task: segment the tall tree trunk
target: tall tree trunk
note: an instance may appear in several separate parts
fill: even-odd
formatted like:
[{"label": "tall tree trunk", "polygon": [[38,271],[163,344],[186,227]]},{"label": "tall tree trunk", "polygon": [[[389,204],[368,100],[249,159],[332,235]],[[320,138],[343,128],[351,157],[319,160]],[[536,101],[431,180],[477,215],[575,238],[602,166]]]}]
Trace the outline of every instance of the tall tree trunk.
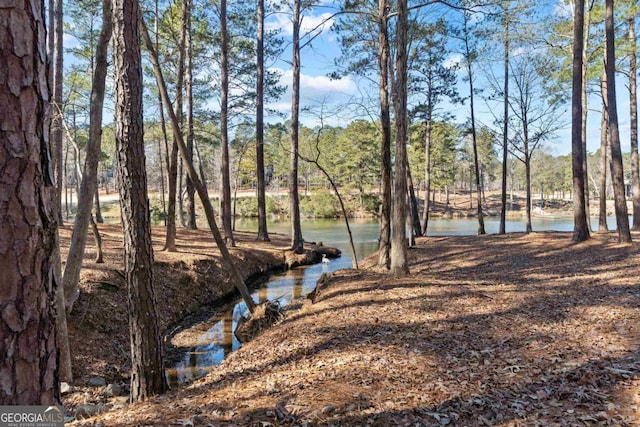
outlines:
[{"label": "tall tree trunk", "polygon": [[53,153],[53,163],[54,167],[56,184],[55,199],[54,198],[56,217],[60,224],[63,222],[61,201],[62,197],[63,167],[62,161],[63,157],[63,91],[63,81],[64,77],[63,60],[64,55],[63,46],[63,0],[54,0],[54,18],[51,26],[53,29],[53,78],[52,101],[53,107],[52,111],[51,132],[50,136]]},{"label": "tall tree trunk", "polygon": [[629,49],[629,85],[630,103],[629,107],[630,113],[630,135],[631,157],[632,187],[633,219],[632,230],[640,230],[640,171],[638,149],[638,137],[637,84],[637,68],[636,47],[635,24],[636,13],[633,13],[628,19],[628,38],[630,46]]},{"label": "tall tree trunk", "polygon": [[429,199],[431,187],[431,151],[432,129],[432,122],[431,117],[428,117],[426,125],[425,138],[425,181],[424,185],[425,189],[425,194],[424,201],[422,222],[421,227],[422,235],[426,237],[427,233],[429,216],[429,205],[430,207]]},{"label": "tall tree trunk", "polygon": [[[528,143],[525,142],[525,174],[526,196],[526,233],[532,233],[532,194],[531,171],[531,156],[528,149]],[[525,132],[525,140],[528,138]]]},{"label": "tall tree trunk", "polygon": [[613,0],[606,0],[605,35],[606,33],[606,56],[605,67],[607,79],[608,107],[609,128],[611,147],[611,158],[613,166],[612,178],[614,193],[616,218],[618,234],[618,238],[620,242],[631,242],[631,238],[627,210],[623,168],[618,121],[615,81],[615,44],[614,21],[614,13]]},{"label": "tall tree trunk", "polygon": [[409,203],[410,210],[409,212],[411,220],[411,225],[412,235],[415,237],[421,237],[423,236],[416,196],[414,187],[409,163],[407,157],[407,163],[406,167],[407,171],[407,180]]},{"label": "tall tree trunk", "polygon": [[504,70],[503,109],[503,141],[502,164],[501,189],[501,207],[500,220],[498,234],[506,234],[506,229],[507,192],[507,176],[508,146],[509,142],[508,138],[509,122],[509,66],[510,44],[510,36],[509,32],[510,26],[509,6],[509,2],[503,2],[503,7],[505,15],[504,42],[504,58],[503,56]]},{"label": "tall tree trunk", "polygon": [[[163,250],[170,252],[176,252],[176,204],[177,182],[177,176],[178,148],[175,136],[171,146],[171,150],[169,150],[164,111],[161,95],[158,93],[159,108],[161,124],[165,146],[165,159],[167,170],[168,203],[167,206],[165,243]],[[157,51],[159,43],[159,23],[158,0],[155,0],[155,13],[154,17],[155,35],[155,47]],[[177,93],[176,100],[180,96]]]},{"label": "tall tree trunk", "polygon": [[379,95],[381,130],[381,194],[382,192],[378,266],[388,269],[390,268],[391,230],[392,190],[391,172],[392,167],[391,158],[391,127],[389,93],[388,87],[389,81],[389,65],[390,51],[387,18],[387,0],[379,0],[378,18],[379,32],[378,36],[379,48],[378,64],[379,68]]},{"label": "tall tree trunk", "polygon": [[583,116],[582,109],[582,71],[584,39],[584,0],[576,0],[574,4],[574,32],[573,55],[572,86],[572,166],[574,201],[574,222],[573,241],[579,242],[587,240],[590,236],[586,213],[584,157],[585,155],[582,140],[582,120]]},{"label": "tall tree trunk", "polygon": [[573,191],[574,195],[573,208],[573,242],[581,242],[589,239],[589,225],[587,221],[587,211],[586,204],[584,158],[585,154],[582,139],[582,77],[582,66],[584,50],[584,0],[576,0],[573,26],[573,72],[572,77],[573,83],[571,109],[571,159],[573,178]]},{"label": "tall tree trunk", "polygon": [[588,58],[588,47],[590,27],[591,9],[589,6],[584,15],[583,46],[583,58],[581,70],[582,75],[581,92],[582,114],[581,135],[583,150],[583,163],[585,204],[585,213],[587,220],[587,226],[591,232],[591,223],[590,194],[591,194],[589,181],[588,166],[587,135],[588,98],[587,89],[587,85],[588,81],[587,76],[588,61],[584,60],[584,58]]},{"label": "tall tree trunk", "polygon": [[407,45],[408,19],[407,0],[397,0],[398,12],[396,34],[396,73],[394,83],[394,97],[396,132],[395,163],[394,169],[395,173],[391,238],[391,273],[396,277],[403,277],[409,274],[406,234],[405,222],[407,215],[407,155],[406,150],[407,128],[407,77],[408,73],[407,66]]},{"label": "tall tree trunk", "polygon": [[227,244],[232,247],[235,245],[232,228],[231,189],[230,170],[229,151],[228,128],[228,103],[229,85],[228,72],[229,68],[228,59],[227,7],[227,0],[220,0],[220,22],[221,44],[221,109],[220,113],[221,147],[221,187],[220,191],[221,201],[221,218]]},{"label": "tall tree trunk", "polygon": [[56,280],[55,266],[58,206],[55,205],[53,167],[50,163],[47,114],[48,103],[46,59],[41,53],[47,48],[43,1],[28,0],[7,5],[0,10],[0,27],[3,35],[0,39],[0,61],[3,65],[3,77],[0,81],[0,103],[4,112],[0,115],[0,190],[4,199],[1,210],[0,279],[0,382],[0,405],[48,405],[60,403],[54,302],[59,285]]},{"label": "tall tree trunk", "polygon": [[469,43],[468,12],[464,11],[465,40],[467,75],[469,83],[470,96],[471,131],[474,160],[475,181],[477,194],[477,199],[478,235],[482,235],[486,233],[485,230],[483,213],[482,208],[482,198],[480,180],[480,174],[478,153],[477,144],[477,137],[475,115],[474,94],[474,90],[472,66],[472,54]]},{"label": "tall tree trunk", "polygon": [[256,164],[257,186],[258,220],[258,224],[257,241],[270,241],[267,225],[266,200],[266,189],[264,163],[264,67],[264,34],[265,4],[265,0],[258,0],[257,5],[257,64],[256,97]]},{"label": "tall tree trunk", "polygon": [[[104,223],[104,220],[101,211],[100,201],[99,194],[99,187],[97,181],[97,171],[96,174],[96,180],[94,203],[94,207],[96,219],[96,222],[100,223]],[[85,161],[86,163],[86,158]]]},{"label": "tall tree trunk", "polygon": [[607,96],[606,91],[606,81],[604,77],[601,80],[602,102],[603,100],[601,124],[600,164],[599,193],[599,221],[598,232],[608,232],[607,215],[607,174],[608,158],[607,154],[608,148],[608,122],[606,106],[606,100]]},{"label": "tall tree trunk", "polygon": [[[224,263],[230,274],[232,282],[241,295],[250,312],[253,313],[255,309],[255,305],[241,276],[237,268],[234,263],[216,224],[214,211],[206,189],[198,177],[197,173],[192,163],[187,161],[186,164],[189,175],[194,185],[199,196],[211,231],[215,242],[220,251]],[[173,110],[155,49],[152,43],[146,27],[141,20],[143,38],[149,52],[159,90],[164,104],[170,119],[174,132],[178,137],[177,142],[182,158],[188,160],[187,155],[186,146],[179,130],[179,125],[177,117]]]},{"label": "tall tree trunk", "polygon": [[89,137],[83,175],[78,196],[78,207],[73,229],[62,281],[65,292],[66,309],[70,312],[79,295],[78,286],[86,244],[88,227],[90,220],[92,207],[97,188],[97,171],[101,150],[102,123],[106,76],[108,67],[108,49],[113,29],[111,0],[104,0],[103,5],[102,18],[103,24],[96,47],[95,60],[95,68],[92,83],[90,110]]},{"label": "tall tree trunk", "polygon": [[293,55],[292,66],[293,71],[292,94],[291,119],[291,141],[290,164],[289,182],[290,212],[292,228],[291,244],[292,250],[296,253],[302,253],[304,240],[303,240],[301,224],[298,188],[298,157],[299,135],[299,111],[300,89],[300,27],[302,18],[301,15],[301,0],[294,0],[293,20],[292,57]]},{"label": "tall tree trunk", "polygon": [[[185,36],[185,84],[186,106],[186,138],[188,154],[193,163],[194,139],[193,106],[193,80],[192,35],[191,17],[193,7],[192,0],[185,0],[183,5],[184,25],[186,29]],[[197,229],[195,206],[195,189],[189,177],[186,177],[187,215],[187,228],[193,230]]]},{"label": "tall tree trunk", "polygon": [[143,86],[139,30],[141,17],[137,0],[114,0],[114,64],[116,80],[116,97],[115,126],[116,154],[124,244],[124,267],[127,284],[131,351],[131,401],[146,400],[149,396],[164,392],[167,388],[163,362],[163,349],[153,283],[153,255],[145,162],[143,126]]}]

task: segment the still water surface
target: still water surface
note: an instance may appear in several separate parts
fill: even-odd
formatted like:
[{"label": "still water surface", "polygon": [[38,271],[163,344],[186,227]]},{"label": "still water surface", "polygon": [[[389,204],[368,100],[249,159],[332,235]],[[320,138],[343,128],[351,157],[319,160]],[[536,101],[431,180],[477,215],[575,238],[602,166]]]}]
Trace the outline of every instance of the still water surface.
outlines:
[{"label": "still water surface", "polygon": [[[324,263],[298,268],[271,276],[267,282],[253,292],[253,301],[278,300],[285,306],[290,300],[305,296],[314,289],[317,280],[322,273],[352,267],[352,256],[346,229],[343,220],[328,220],[305,220],[302,225],[304,238],[308,241],[322,242],[326,246],[336,247],[342,251],[342,256],[328,264]],[[167,370],[168,381],[173,385],[194,380],[203,376],[223,359],[227,354],[242,346],[233,333],[240,317],[247,312],[246,305],[240,300],[223,315],[211,318],[208,322],[208,330],[199,337],[193,348],[185,352],[180,360]],[[358,258],[361,259],[376,251],[379,228],[377,220],[352,220],[350,224]],[[459,235],[474,235],[477,231],[477,220],[472,218],[444,219],[432,218],[429,224],[428,236]],[[533,231],[573,231],[573,217],[539,218],[535,217],[532,223]],[[271,222],[268,232],[290,234],[290,224],[286,222]],[[507,232],[525,232],[525,220],[508,220],[506,224]],[[239,220],[236,225],[237,230],[250,231],[257,231],[257,222],[253,220]],[[497,233],[499,225],[499,218],[485,218],[485,228],[487,233]],[[615,218],[609,218],[609,229],[615,229]],[[597,218],[592,225],[597,229]]]}]

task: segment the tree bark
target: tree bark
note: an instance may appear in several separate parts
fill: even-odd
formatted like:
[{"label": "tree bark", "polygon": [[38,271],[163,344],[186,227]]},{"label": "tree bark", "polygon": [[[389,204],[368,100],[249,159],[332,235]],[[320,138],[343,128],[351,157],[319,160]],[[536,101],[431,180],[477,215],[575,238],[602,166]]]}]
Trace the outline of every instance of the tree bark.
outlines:
[{"label": "tree bark", "polygon": [[97,171],[101,150],[102,123],[106,76],[108,65],[108,49],[113,27],[112,19],[111,0],[104,0],[103,5],[102,18],[103,24],[96,47],[96,56],[91,95],[90,112],[89,137],[83,175],[78,196],[78,206],[71,239],[66,261],[62,283],[65,290],[65,303],[68,311],[70,312],[79,295],[78,286],[86,244],[88,227],[90,220],[93,202],[97,187]]},{"label": "tree bark", "polygon": [[56,218],[61,225],[63,221],[61,201],[62,197],[63,167],[63,131],[62,127],[63,113],[63,83],[64,77],[63,60],[64,56],[63,45],[63,0],[54,0],[54,19],[51,26],[53,29],[53,74],[52,83],[53,81],[52,95],[53,113],[51,123],[51,142],[53,153],[53,161],[55,174],[56,188],[54,201],[56,210]]},{"label": "tree bark", "polygon": [[636,14],[633,13],[628,19],[628,39],[630,44],[629,51],[629,86],[630,104],[629,108],[630,112],[630,138],[631,156],[632,190],[633,222],[632,230],[640,230],[640,171],[638,149],[638,136],[637,81],[637,65],[636,48],[635,23]]},{"label": "tree bark", "polygon": [[221,44],[221,109],[220,113],[221,149],[221,186],[220,190],[221,204],[221,210],[220,214],[226,241],[229,246],[234,247],[235,243],[232,228],[231,191],[228,127],[228,105],[229,83],[228,70],[229,72],[228,53],[227,12],[227,4],[226,0],[220,0],[220,22]]},{"label": "tree bark", "polygon": [[416,196],[414,187],[409,163],[407,157],[407,181],[409,202],[411,223],[411,228],[413,237],[421,237],[423,236]]},{"label": "tree bark", "polygon": [[[193,69],[192,46],[192,35],[191,17],[193,7],[192,0],[185,0],[183,7],[184,21],[183,25],[186,27],[185,38],[185,84],[186,106],[186,138],[188,154],[193,163],[194,141],[193,104]],[[189,177],[186,177],[187,215],[187,228],[193,230],[197,229],[195,206],[195,189]]]},{"label": "tree bark", "polygon": [[427,234],[430,206],[429,200],[431,188],[431,151],[432,129],[432,122],[431,117],[428,117],[426,125],[425,138],[425,181],[424,185],[425,189],[425,194],[424,201],[422,222],[421,226],[422,235],[426,236]]},{"label": "tree bark", "polygon": [[588,49],[590,26],[590,19],[591,17],[590,8],[587,8],[583,20],[584,25],[583,36],[583,57],[581,69],[582,76],[581,89],[582,116],[581,131],[581,137],[583,149],[583,166],[584,182],[585,212],[587,220],[587,226],[591,232],[591,224],[590,193],[591,195],[588,170],[587,132],[588,101],[587,86],[587,78],[588,60],[583,60],[588,57]]},{"label": "tree bark", "polygon": [[613,166],[612,181],[613,183],[618,240],[621,242],[631,242],[631,238],[627,210],[623,167],[619,132],[617,108],[615,81],[615,44],[614,21],[614,13],[613,0],[606,0],[605,32],[606,38],[606,54],[605,69],[607,78],[608,108],[609,129],[611,148],[611,158]]},{"label": "tree bark", "polygon": [[164,392],[167,388],[163,362],[163,349],[153,283],[153,253],[151,237],[149,205],[147,187],[143,127],[143,87],[139,28],[141,17],[137,0],[114,0],[114,57],[116,101],[115,124],[116,153],[124,245],[124,269],[127,282],[131,352],[131,401],[145,400],[152,395]]},{"label": "tree bark", "polygon": [[0,321],[0,405],[51,405],[60,403],[55,317],[55,300],[59,284],[56,280],[57,220],[59,206],[55,206],[53,165],[49,149],[49,112],[46,60],[43,54],[46,48],[44,5],[43,1],[30,0],[6,5],[0,11],[0,27],[4,36],[0,38],[0,61],[3,65],[3,77],[0,81],[0,104],[4,110],[0,117],[0,192],[4,200],[0,208]]},{"label": "tree bark", "polygon": [[502,164],[501,189],[501,207],[500,220],[498,234],[506,234],[506,229],[507,192],[507,176],[508,146],[509,142],[508,138],[509,122],[509,68],[510,40],[509,27],[510,19],[508,11],[509,6],[509,2],[503,2],[503,7],[505,11],[504,52],[504,56],[503,60],[504,64],[503,114],[503,141]]},{"label": "tree bark", "polygon": [[301,0],[293,0],[294,10],[293,9],[292,67],[293,74],[292,91],[291,122],[291,141],[289,185],[291,228],[292,226],[291,247],[295,253],[302,253],[304,243],[302,232],[300,214],[300,206],[298,188],[298,157],[299,135],[299,116],[300,84],[300,27],[302,18],[301,15]]},{"label": "tree bark", "polygon": [[407,65],[407,45],[408,19],[407,0],[397,0],[398,12],[396,34],[396,61],[394,87],[394,99],[396,130],[395,165],[394,169],[395,175],[394,185],[391,242],[391,273],[396,277],[403,277],[409,274],[405,221],[407,217],[407,155],[406,150],[407,128],[407,78],[408,74]]},{"label": "tree bark", "polygon": [[590,235],[586,213],[584,159],[585,155],[582,140],[582,81],[583,77],[582,72],[584,37],[584,0],[576,0],[574,4],[574,31],[572,83],[572,166],[574,201],[574,222],[573,241],[580,242],[589,239]]},{"label": "tree bark", "polygon": [[[238,290],[251,313],[255,311],[255,305],[243,280],[237,268],[234,263],[216,224],[214,210],[205,187],[199,179],[196,171],[192,163],[186,162],[189,175],[193,183],[200,198],[210,229],[231,277],[231,281]],[[164,104],[170,119],[175,134],[178,135],[177,144],[183,159],[187,159],[187,155],[186,146],[180,132],[176,132],[179,128],[178,120],[171,104],[156,52],[145,25],[141,20],[142,32],[143,38],[149,52],[159,90]]]},{"label": "tree bark", "polygon": [[258,224],[257,241],[270,241],[267,225],[266,200],[266,189],[264,163],[264,55],[264,34],[265,4],[264,0],[258,0],[257,5],[257,64],[256,97],[256,164],[257,186],[258,220]]},{"label": "tree bark", "polygon": [[379,46],[379,56],[378,60],[379,72],[379,93],[381,132],[381,194],[382,192],[378,266],[386,269],[390,269],[391,229],[392,191],[392,182],[391,175],[392,171],[391,154],[391,127],[389,93],[388,87],[389,81],[389,62],[390,52],[387,17],[387,0],[379,0],[378,20],[379,32],[378,36]]},{"label": "tree bark", "polygon": [[480,174],[478,153],[477,144],[477,137],[475,116],[474,91],[471,51],[469,44],[468,16],[465,10],[464,15],[466,60],[470,94],[469,96],[470,102],[471,126],[472,145],[473,149],[474,161],[475,180],[477,195],[477,204],[478,230],[477,234],[482,235],[486,233],[485,230],[483,213],[482,208],[482,197],[481,193],[482,189],[480,183]]},{"label": "tree bark", "polygon": [[607,154],[608,148],[608,122],[606,106],[606,100],[607,96],[606,91],[606,81],[604,75],[601,81],[602,101],[603,101],[602,110],[601,127],[600,162],[599,197],[599,222],[598,231],[603,233],[608,232],[607,215],[607,176],[608,158]]}]

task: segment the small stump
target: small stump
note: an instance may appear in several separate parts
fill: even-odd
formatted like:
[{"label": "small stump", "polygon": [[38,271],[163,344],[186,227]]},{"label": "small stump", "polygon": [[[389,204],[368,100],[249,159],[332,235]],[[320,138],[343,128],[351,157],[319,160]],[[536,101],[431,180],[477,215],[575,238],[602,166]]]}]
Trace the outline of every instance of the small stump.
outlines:
[{"label": "small stump", "polygon": [[234,333],[236,337],[241,343],[245,343],[257,336],[264,330],[268,328],[282,318],[283,312],[281,307],[278,301],[267,301],[258,305],[254,311],[253,315],[248,318],[242,317],[238,323],[238,325]]}]

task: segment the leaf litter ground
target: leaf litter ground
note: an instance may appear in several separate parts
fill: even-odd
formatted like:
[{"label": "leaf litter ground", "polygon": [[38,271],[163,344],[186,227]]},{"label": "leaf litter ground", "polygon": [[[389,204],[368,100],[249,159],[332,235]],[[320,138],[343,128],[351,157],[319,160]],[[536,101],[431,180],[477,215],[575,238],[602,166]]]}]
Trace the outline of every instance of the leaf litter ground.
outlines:
[{"label": "leaf litter ground", "polygon": [[640,289],[639,246],[616,244],[614,234],[598,235],[586,243],[572,244],[570,233],[543,233],[431,238],[419,239],[417,246],[409,251],[411,276],[400,280],[371,268],[358,271],[345,270],[334,273],[315,291],[314,301],[306,300],[287,312],[285,318],[233,353],[206,377],[150,400],[106,413],[78,425],[196,425],[477,426],[640,426],[638,407],[640,400]]}]

